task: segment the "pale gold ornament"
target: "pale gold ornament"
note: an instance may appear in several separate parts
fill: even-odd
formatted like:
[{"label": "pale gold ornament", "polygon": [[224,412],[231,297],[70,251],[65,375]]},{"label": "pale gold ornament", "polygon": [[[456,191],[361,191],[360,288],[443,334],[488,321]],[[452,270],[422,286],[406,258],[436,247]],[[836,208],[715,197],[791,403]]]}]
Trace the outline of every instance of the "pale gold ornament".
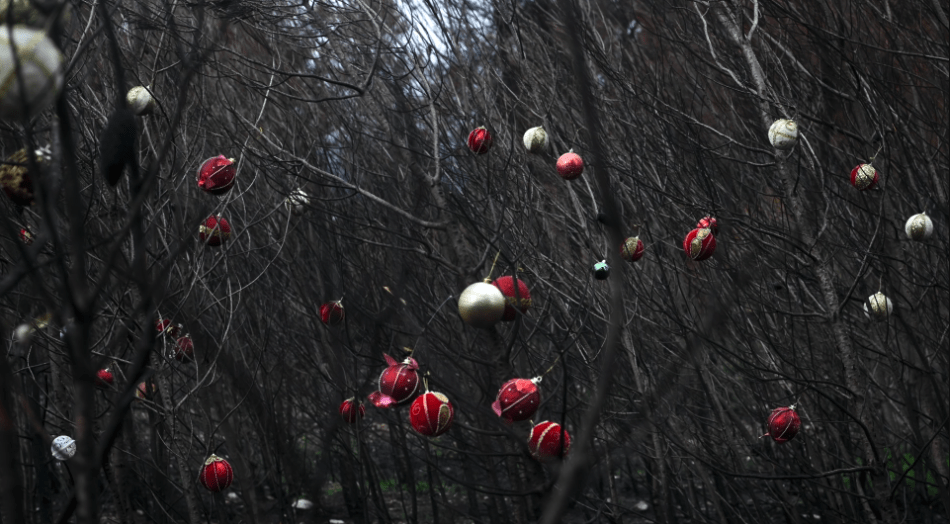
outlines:
[{"label": "pale gold ornament", "polygon": [[155,99],[146,87],[141,86],[137,86],[130,89],[126,98],[127,102],[134,113],[139,116],[151,114],[154,110],[156,103]]},{"label": "pale gold ornament", "polygon": [[310,204],[310,199],[308,194],[302,189],[298,188],[289,195],[285,201],[285,205],[289,208],[293,214],[298,215],[303,214],[307,209]]},{"label": "pale gold ornament", "polygon": [[466,323],[476,328],[488,328],[500,321],[503,315],[506,303],[504,295],[497,287],[486,282],[477,282],[467,287],[460,295],[458,301],[459,314]]},{"label": "pale gold ornament", "polygon": [[779,119],[774,122],[769,129],[768,134],[769,141],[775,149],[786,150],[791,149],[796,144],[798,137],[798,130],[796,121],[788,119]]},{"label": "pale gold ornament", "polygon": [[523,139],[524,145],[528,152],[536,154],[542,152],[547,149],[548,143],[548,137],[546,131],[541,126],[531,128],[525,132]]},{"label": "pale gold ornament", "polygon": [[929,216],[924,213],[919,213],[909,218],[905,224],[905,232],[908,237],[909,238],[916,241],[922,241],[930,238],[933,233],[933,223]]},{"label": "pale gold ornament", "polygon": [[[893,311],[893,302],[881,292],[877,292],[866,300],[863,307],[866,315],[869,318],[880,321],[883,320],[887,320]],[[868,307],[870,304],[870,311]]]},{"label": "pale gold ornament", "polygon": [[[25,117],[31,118],[50,106],[63,86],[63,56],[53,42],[47,38],[45,32],[21,26],[12,27],[4,26],[0,28],[0,118],[7,120],[17,120]],[[16,53],[22,78],[17,78],[14,57],[14,46]],[[21,93],[21,82],[24,90]]]}]

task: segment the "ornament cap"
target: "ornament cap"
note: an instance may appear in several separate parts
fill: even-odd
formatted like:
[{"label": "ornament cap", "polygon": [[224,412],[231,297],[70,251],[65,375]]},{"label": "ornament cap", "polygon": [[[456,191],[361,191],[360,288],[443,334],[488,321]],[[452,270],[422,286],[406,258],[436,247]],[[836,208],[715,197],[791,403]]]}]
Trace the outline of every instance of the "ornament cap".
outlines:
[{"label": "ornament cap", "polygon": [[216,455],[216,454],[213,453],[206,459],[205,464],[206,466],[215,463],[213,462],[218,462],[224,460]]}]

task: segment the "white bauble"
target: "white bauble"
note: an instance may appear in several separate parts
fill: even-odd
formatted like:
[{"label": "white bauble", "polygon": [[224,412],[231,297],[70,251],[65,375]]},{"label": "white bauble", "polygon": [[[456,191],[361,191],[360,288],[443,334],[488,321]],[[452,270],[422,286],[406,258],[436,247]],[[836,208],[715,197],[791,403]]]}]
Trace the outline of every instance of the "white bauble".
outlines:
[{"label": "white bauble", "polygon": [[298,188],[289,195],[285,201],[285,203],[291,210],[295,214],[303,214],[307,209],[310,204],[310,199],[308,194],[302,189]]},{"label": "white bauble", "polygon": [[155,108],[156,102],[154,98],[148,90],[148,89],[142,86],[137,86],[130,89],[126,98],[127,102],[134,113],[139,116],[151,114]]},{"label": "white bauble", "polygon": [[458,301],[459,312],[463,320],[471,326],[479,328],[488,328],[500,321],[504,313],[506,301],[504,296],[497,286],[485,282],[477,282],[467,287],[460,295]]},{"label": "white bauble", "polygon": [[892,301],[881,292],[877,292],[866,300],[863,307],[867,317],[876,320],[887,320],[893,311],[893,306]]},{"label": "white bauble", "polygon": [[924,213],[919,213],[909,218],[905,224],[905,232],[908,237],[913,240],[920,241],[928,239],[933,235],[933,223],[929,216]]},{"label": "white bauble", "polygon": [[540,126],[531,128],[525,132],[523,139],[524,145],[529,153],[540,153],[547,149],[548,145],[548,136],[542,126]]},{"label": "white bauble", "polygon": [[310,501],[306,499],[299,499],[294,502],[292,506],[296,509],[301,510],[308,510],[313,508],[314,504]]},{"label": "white bauble", "polygon": [[[47,38],[44,32],[17,25],[11,29],[3,25],[0,29],[0,118],[7,120],[16,120],[25,117],[31,118],[52,104],[63,85],[63,56],[53,42]],[[15,46],[22,78],[17,78],[14,57]],[[21,82],[24,89],[21,94]]]},{"label": "white bauble", "polygon": [[52,443],[51,448],[51,452],[54,458],[60,461],[65,461],[73,457],[76,452],[76,441],[69,436],[63,435],[55,438]]},{"label": "white bauble", "polygon": [[19,325],[14,332],[16,340],[20,343],[24,344],[29,342],[34,329],[31,325],[23,323]]},{"label": "white bauble", "polygon": [[786,150],[791,149],[797,143],[798,135],[797,122],[787,119],[779,119],[774,122],[769,129],[768,134],[769,141],[775,149]]}]

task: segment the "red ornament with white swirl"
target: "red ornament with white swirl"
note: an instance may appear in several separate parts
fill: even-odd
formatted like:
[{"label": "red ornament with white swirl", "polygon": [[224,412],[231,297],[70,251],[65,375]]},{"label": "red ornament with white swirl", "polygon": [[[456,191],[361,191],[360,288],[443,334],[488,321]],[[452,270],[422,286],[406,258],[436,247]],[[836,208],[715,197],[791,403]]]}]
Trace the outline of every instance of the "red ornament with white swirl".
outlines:
[{"label": "red ornament with white swirl", "polygon": [[531,431],[528,442],[530,452],[533,457],[542,461],[557,457],[565,458],[569,452],[571,441],[570,435],[567,431],[562,429],[561,425],[557,423],[549,421],[544,421],[534,426]]},{"label": "red ornament with white swirl", "polygon": [[540,402],[540,393],[536,383],[540,381],[540,377],[531,380],[520,378],[510,380],[501,386],[495,400],[492,404],[492,408],[496,415],[504,419],[509,423],[526,420],[532,417],[538,409]]},{"label": "red ornament with white swirl", "polygon": [[706,260],[712,256],[716,247],[716,239],[712,232],[709,228],[696,228],[689,233],[685,238],[683,244],[684,251],[690,259],[698,261]]},{"label": "red ornament with white swirl", "polygon": [[775,408],[770,415],[767,423],[768,431],[764,436],[769,436],[775,441],[779,443],[783,443],[792,439],[798,434],[801,424],[800,418],[795,410],[795,406],[793,406]]},{"label": "red ornament with white swirl", "polygon": [[877,184],[879,180],[879,176],[877,170],[870,164],[860,164],[851,171],[850,177],[851,183],[856,189],[862,191],[874,188]]},{"label": "red ornament with white swirl", "polygon": [[199,474],[199,478],[203,486],[210,491],[215,492],[219,492],[229,487],[233,480],[233,470],[230,464],[224,459],[212,454],[205,462]]},{"label": "red ornament with white swirl", "polygon": [[378,383],[379,389],[367,397],[377,408],[389,408],[407,400],[414,395],[420,383],[420,378],[418,372],[418,363],[410,357],[400,363],[388,355],[384,354],[388,367],[381,373]]},{"label": "red ornament with white swirl", "polygon": [[422,435],[432,437],[438,436],[446,432],[451,426],[454,419],[454,409],[445,394],[434,392],[425,392],[413,401],[410,411],[410,422],[413,428]]},{"label": "red ornament with white swirl", "polygon": [[197,184],[200,189],[206,192],[216,195],[220,195],[226,193],[233,187],[236,173],[236,167],[235,160],[227,158],[222,155],[219,155],[205,160],[199,168],[197,175]]}]

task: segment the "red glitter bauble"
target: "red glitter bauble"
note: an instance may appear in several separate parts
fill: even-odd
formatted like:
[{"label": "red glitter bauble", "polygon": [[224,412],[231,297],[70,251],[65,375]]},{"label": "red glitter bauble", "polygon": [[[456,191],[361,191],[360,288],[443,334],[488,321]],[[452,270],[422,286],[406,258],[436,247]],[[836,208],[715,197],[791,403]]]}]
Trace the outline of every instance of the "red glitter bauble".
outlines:
[{"label": "red glitter bauble", "polygon": [[788,407],[780,407],[773,410],[767,422],[768,431],[764,436],[769,436],[778,443],[783,443],[792,439],[798,434],[801,424],[800,418],[792,405]]},{"label": "red glitter bauble", "polygon": [[[539,460],[544,460],[556,457],[566,457],[569,451],[571,439],[567,431],[561,429],[561,425],[550,421],[544,421],[534,426],[531,431],[528,443],[530,452],[532,456]],[[564,444],[562,451],[561,438],[562,432]]]},{"label": "red glitter bauble", "polygon": [[706,216],[698,221],[696,228],[709,228],[714,235],[718,234],[718,224],[717,219],[711,216]]},{"label": "red glitter bauble", "polygon": [[698,261],[706,260],[713,255],[716,245],[716,241],[712,231],[708,228],[696,228],[689,233],[685,238],[683,242],[683,248],[689,258]]},{"label": "red glitter bauble", "polygon": [[107,369],[102,369],[97,372],[97,374],[95,382],[97,386],[103,388],[111,386],[114,384],[114,376],[112,372]]},{"label": "red glitter bauble", "polygon": [[22,228],[19,232],[19,237],[22,242],[27,245],[31,245],[34,240],[34,236],[28,229]]},{"label": "red glitter bauble", "polygon": [[637,237],[628,237],[621,246],[620,251],[621,257],[628,262],[636,262],[643,256],[644,250],[644,243]]},{"label": "red glitter bauble", "polygon": [[197,183],[199,188],[206,192],[216,195],[220,195],[225,193],[233,187],[236,171],[236,165],[234,159],[229,159],[219,154],[218,156],[210,158],[203,162],[197,173]]},{"label": "red glitter bauble", "polygon": [[363,418],[365,414],[365,406],[360,402],[356,401],[355,397],[353,398],[347,399],[342,402],[339,408],[339,412],[345,422],[352,424]]},{"label": "red glitter bauble", "polygon": [[322,323],[329,325],[336,325],[342,322],[345,317],[345,312],[341,301],[333,301],[335,302],[326,303],[320,306],[320,315]]},{"label": "red glitter bauble", "polygon": [[560,176],[567,180],[573,180],[579,177],[582,173],[584,169],[584,163],[581,157],[571,151],[560,156],[556,164],[557,170]]},{"label": "red glitter bauble", "polygon": [[418,374],[418,364],[413,358],[407,358],[402,364],[388,355],[384,355],[388,366],[381,374],[379,380],[379,390],[370,394],[368,398],[377,408],[388,408],[407,400],[415,394],[420,382],[420,378]]},{"label": "red glitter bauble", "polygon": [[172,323],[171,319],[159,319],[155,321],[155,327],[159,334],[167,334],[173,338],[178,338],[181,330],[181,326]]},{"label": "red glitter bauble", "polygon": [[485,127],[478,127],[469,134],[467,142],[468,147],[476,154],[480,155],[488,152],[492,145],[493,141],[491,134]]},{"label": "red glitter bauble", "polygon": [[219,216],[212,216],[207,218],[199,228],[200,240],[210,246],[219,246],[224,242],[230,238],[232,230],[230,225],[227,220]]},{"label": "red glitter bauble", "polygon": [[879,175],[875,168],[870,164],[860,164],[851,170],[850,178],[851,184],[857,189],[862,191],[874,188],[877,184],[879,180]]},{"label": "red glitter bauble", "polygon": [[515,291],[514,278],[511,276],[501,276],[492,283],[505,295],[506,303],[503,315],[501,321],[513,321],[517,317],[516,306],[520,311],[524,315],[532,305],[532,301],[528,287],[523,280],[519,279],[517,292],[518,298],[515,297]]},{"label": "red glitter bauble", "polygon": [[426,392],[415,399],[411,405],[410,414],[410,422],[414,429],[422,435],[433,437],[443,434],[451,427],[454,417],[454,409],[446,396],[442,393]]},{"label": "red glitter bauble", "polygon": [[219,492],[229,487],[233,480],[233,470],[230,464],[224,459],[212,454],[205,462],[200,472],[199,479],[206,489],[213,492]]},{"label": "red glitter bauble", "polygon": [[528,419],[534,415],[540,405],[540,394],[535,381],[520,378],[510,380],[502,385],[492,406],[493,411],[509,423]]},{"label": "red glitter bauble", "polygon": [[174,357],[180,361],[188,361],[192,359],[194,355],[194,344],[192,338],[186,335],[177,339],[174,349]]}]

